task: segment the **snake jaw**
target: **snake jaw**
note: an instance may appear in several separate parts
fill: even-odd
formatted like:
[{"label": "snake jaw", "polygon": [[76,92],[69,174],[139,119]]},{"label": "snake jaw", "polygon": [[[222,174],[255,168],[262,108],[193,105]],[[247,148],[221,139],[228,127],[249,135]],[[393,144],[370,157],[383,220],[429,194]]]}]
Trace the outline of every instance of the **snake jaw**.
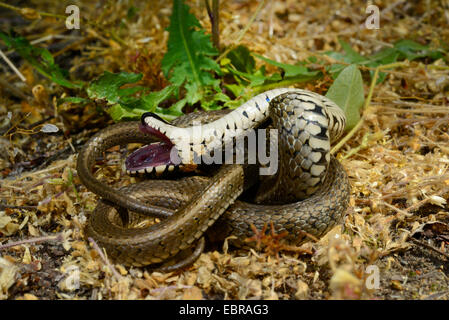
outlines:
[{"label": "snake jaw", "polygon": [[154,136],[158,138],[163,142],[169,145],[173,146],[173,144],[171,141],[164,132],[161,131],[157,128],[148,126],[148,125],[142,123],[140,124],[139,125],[139,130],[144,133],[149,135]]},{"label": "snake jaw", "polygon": [[[144,133],[156,137],[171,147],[170,152],[169,151],[171,165],[178,166],[190,165],[194,164],[193,156],[193,152],[196,146],[194,140],[192,144],[188,138],[192,136],[189,130],[171,125],[160,117],[152,113],[144,113],[141,118],[141,123],[138,128]],[[187,153],[182,151],[187,150]]]},{"label": "snake jaw", "polygon": [[173,171],[175,164],[171,159],[171,153],[174,146],[168,137],[162,132],[154,128],[141,124],[139,126],[139,130],[149,135],[156,137],[162,141],[158,142],[155,142],[140,148],[135,151],[128,156],[125,162],[125,168],[128,173],[146,173],[144,172],[150,173],[154,171],[157,173],[161,173],[166,170]]}]

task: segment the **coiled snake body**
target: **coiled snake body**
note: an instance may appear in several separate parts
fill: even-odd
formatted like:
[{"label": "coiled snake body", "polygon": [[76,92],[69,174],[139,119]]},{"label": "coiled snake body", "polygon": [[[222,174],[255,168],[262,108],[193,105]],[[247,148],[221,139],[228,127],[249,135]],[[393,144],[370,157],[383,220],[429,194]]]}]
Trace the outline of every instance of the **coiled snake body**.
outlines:
[{"label": "coiled snake body", "polygon": [[[297,89],[275,89],[256,96],[235,110],[226,114],[222,112],[196,113],[181,117],[169,124],[154,115],[144,115],[141,122],[124,122],[107,128],[94,135],[79,153],[77,164],[78,175],[87,188],[102,197],[89,219],[86,233],[104,247],[112,258],[127,265],[139,266],[162,262],[179,254],[198,243],[196,253],[200,252],[204,245],[203,234],[212,227],[209,237],[222,239],[231,234],[236,236],[235,244],[251,245],[242,241],[254,235],[252,224],[259,230],[266,224],[272,222],[276,232],[287,231],[286,241],[292,244],[299,244],[307,239],[307,234],[319,238],[341,221],[349,202],[349,184],[346,173],[339,162],[330,155],[330,144],[340,136],[345,126],[345,118],[342,110],[327,98],[309,91]],[[174,166],[190,164],[201,156],[216,154],[228,143],[248,134],[250,130],[260,126],[271,118],[273,128],[277,129],[278,169],[261,181],[253,165],[223,164],[212,177],[192,176],[176,180],[149,180],[117,189],[112,188],[98,181],[90,172],[95,161],[105,150],[115,145],[134,142],[149,144],[136,151],[126,159],[127,172],[144,172],[172,170]],[[125,227],[118,217],[127,217],[124,208],[138,214],[127,216],[133,219],[143,214],[163,218],[160,223],[144,227]],[[256,197],[252,202],[245,202],[236,198],[251,187]],[[195,123],[198,118],[202,122],[201,126]]]}]

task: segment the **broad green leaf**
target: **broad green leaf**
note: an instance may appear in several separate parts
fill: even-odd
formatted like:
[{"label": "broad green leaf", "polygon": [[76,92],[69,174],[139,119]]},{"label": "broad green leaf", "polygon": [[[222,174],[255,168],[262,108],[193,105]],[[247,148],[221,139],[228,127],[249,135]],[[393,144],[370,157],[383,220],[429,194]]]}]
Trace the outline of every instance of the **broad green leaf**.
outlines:
[{"label": "broad green leaf", "polygon": [[405,39],[395,42],[394,48],[400,53],[407,59],[411,61],[420,58],[427,57],[433,60],[436,60],[443,57],[444,51],[441,49],[436,49],[434,50],[429,48],[429,46],[423,45],[413,41]]},{"label": "broad green leaf", "polygon": [[[345,62],[351,64],[364,64],[369,62],[369,59],[364,57],[355,51],[349,44],[344,41],[339,39],[339,43],[344,51],[344,53],[330,51],[325,53],[328,56],[336,60]],[[341,64],[332,64],[327,70],[335,80],[339,76],[340,72],[345,69],[346,66]]]},{"label": "broad green leaf", "polygon": [[127,15],[127,20],[132,20],[137,14],[139,10],[137,7],[131,6],[128,8]]},{"label": "broad green leaf", "polygon": [[367,60],[367,59],[354,50],[348,43],[344,41],[339,39],[339,42],[345,52],[345,62],[352,63],[359,63],[364,61]]},{"label": "broad green leaf", "polygon": [[[399,56],[399,54],[395,49],[391,48],[386,48],[370,56],[369,57],[370,63],[366,63],[368,67],[375,68],[379,66],[393,63],[397,61]],[[387,73],[383,72],[379,72],[378,77],[376,82],[377,84],[382,83],[387,75]],[[375,72],[374,70],[370,70],[370,75],[372,79],[373,77]]]},{"label": "broad green leaf", "polygon": [[218,103],[224,102],[225,103],[230,101],[231,100],[226,94],[219,92],[208,96],[208,99],[203,100],[201,105],[203,109],[207,111],[210,110],[215,110],[223,108],[224,107]]},{"label": "broad green leaf", "polygon": [[225,88],[232,92],[232,94],[236,97],[240,96],[245,88],[245,86],[238,84],[225,84]]},{"label": "broad green leaf", "polygon": [[[431,49],[427,46],[415,42],[410,40],[401,40],[395,43],[393,47],[384,48],[378,52],[373,54],[368,57],[364,57],[351,48],[349,44],[339,39],[339,41],[345,53],[333,52],[326,52],[325,54],[337,60],[353,64],[364,65],[368,67],[375,68],[379,66],[388,64],[405,59],[412,60],[426,57],[435,60],[443,57],[445,52],[443,49]],[[336,78],[345,66],[338,64],[334,64],[328,68],[328,72],[332,75],[333,78]],[[381,82],[385,79],[387,73],[381,72],[377,80],[377,84]],[[371,77],[373,77],[374,71],[370,70]]]},{"label": "broad green leaf", "polygon": [[347,129],[351,129],[356,125],[360,118],[360,109],[362,108],[364,101],[364,93],[362,76],[359,70],[355,64],[353,64],[348,66],[342,71],[326,93],[326,96],[333,101],[344,110],[347,120]]},{"label": "broad green leaf", "polygon": [[333,79],[336,79],[340,73],[346,66],[341,64],[332,64],[327,68],[327,72],[331,75]]},{"label": "broad green leaf", "polygon": [[380,65],[392,63],[396,61],[399,54],[394,48],[385,48],[373,54],[368,57],[368,60],[371,61],[370,63],[376,62]]},{"label": "broad green leaf", "polygon": [[128,84],[136,83],[142,78],[142,74],[138,74],[122,72],[118,73],[113,73],[105,71],[103,75],[96,80],[91,83],[87,89],[87,93],[90,99],[106,99],[108,103],[113,104],[119,102],[120,98],[135,92],[132,90],[120,89],[123,85]]},{"label": "broad green leaf", "polygon": [[339,42],[341,46],[344,51],[344,54],[342,53],[331,51],[325,53],[325,54],[334,59],[348,63],[352,64],[355,63],[360,64],[368,61],[368,59],[364,57],[354,50],[349,44],[344,41],[339,39]]}]

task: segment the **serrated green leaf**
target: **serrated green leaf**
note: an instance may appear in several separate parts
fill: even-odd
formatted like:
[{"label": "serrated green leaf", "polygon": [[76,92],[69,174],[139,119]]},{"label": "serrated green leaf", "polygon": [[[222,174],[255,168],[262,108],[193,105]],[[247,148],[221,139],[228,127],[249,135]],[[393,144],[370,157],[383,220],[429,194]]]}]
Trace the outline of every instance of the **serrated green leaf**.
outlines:
[{"label": "serrated green leaf", "polygon": [[344,110],[347,120],[347,124],[346,129],[351,129],[356,125],[360,118],[360,109],[362,108],[364,101],[364,93],[362,76],[359,70],[355,64],[351,64],[342,71],[326,93],[326,96],[333,101]]},{"label": "serrated green leaf", "polygon": [[[104,74],[94,81],[91,84],[87,89],[88,95],[91,99],[105,99],[110,106],[106,111],[114,121],[119,121],[125,119],[137,119],[145,112],[153,112],[160,113],[163,109],[156,107],[162,102],[166,100],[171,96],[177,88],[173,85],[168,86],[161,90],[156,92],[152,92],[144,94],[145,88],[140,86],[125,88],[121,88],[123,85],[136,83],[142,78],[141,74],[128,73],[124,72],[118,73],[111,73],[105,70]],[[164,112],[178,116],[182,114],[175,108]],[[142,93],[141,97],[134,97],[138,93]]]},{"label": "serrated green leaf", "polygon": [[157,106],[162,102],[169,98],[173,93],[176,87],[172,86],[168,86],[163,89],[159,91],[155,92],[152,92],[142,97],[142,104],[144,109],[150,112],[155,112]]},{"label": "serrated green leaf", "polygon": [[133,87],[123,88],[119,88],[118,91],[118,95],[121,97],[131,96],[137,93],[145,90],[145,87],[139,86],[135,86]]},{"label": "serrated green leaf", "polygon": [[186,100],[188,103],[193,104],[202,99],[204,92],[204,87],[210,86],[218,89],[219,81],[212,76],[211,72],[220,73],[220,67],[211,57],[219,53],[213,46],[209,35],[206,35],[199,22],[194,15],[189,12],[189,7],[180,0],[174,0],[172,14],[170,19],[169,36],[167,47],[168,49],[162,60],[162,70],[164,74],[175,86],[180,87],[184,85],[187,91]]},{"label": "serrated green leaf", "polygon": [[163,116],[161,117],[165,118],[165,116],[175,116],[175,117],[183,115],[182,108],[186,105],[187,101],[185,98],[178,101],[174,104],[171,107],[162,109],[163,108],[156,108],[157,114]]},{"label": "serrated green leaf", "polygon": [[139,119],[142,114],[147,111],[134,108],[134,109],[127,108],[119,104],[115,104],[105,110],[110,115],[112,119],[116,122],[126,119]]}]

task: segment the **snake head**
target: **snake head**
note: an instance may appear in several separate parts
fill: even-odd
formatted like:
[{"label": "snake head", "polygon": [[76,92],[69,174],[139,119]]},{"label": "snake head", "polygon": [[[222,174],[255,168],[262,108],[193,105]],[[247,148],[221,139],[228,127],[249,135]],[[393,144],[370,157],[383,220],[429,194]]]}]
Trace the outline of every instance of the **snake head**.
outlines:
[{"label": "snake head", "polygon": [[198,159],[204,152],[208,144],[213,145],[211,140],[216,137],[211,133],[215,131],[213,127],[209,128],[200,124],[189,127],[180,127],[174,126],[153,113],[144,113],[141,118],[140,131],[156,138],[161,141],[146,146],[136,151],[127,158],[126,165],[128,171],[135,172],[152,172],[153,168],[156,168],[156,172],[163,172],[167,167],[169,171],[178,166],[183,169],[187,169],[198,164]]},{"label": "snake head", "polygon": [[174,145],[164,132],[154,127],[147,125],[144,118],[153,117],[167,125],[169,125],[169,123],[153,113],[146,113],[142,115],[141,122],[139,126],[139,130],[144,133],[154,137],[159,141],[149,144],[140,148],[127,157],[125,163],[126,169],[128,173],[137,173],[135,172],[143,173],[145,172],[150,173],[152,172],[161,173],[167,170],[172,172],[180,163],[176,157],[177,151]]}]

